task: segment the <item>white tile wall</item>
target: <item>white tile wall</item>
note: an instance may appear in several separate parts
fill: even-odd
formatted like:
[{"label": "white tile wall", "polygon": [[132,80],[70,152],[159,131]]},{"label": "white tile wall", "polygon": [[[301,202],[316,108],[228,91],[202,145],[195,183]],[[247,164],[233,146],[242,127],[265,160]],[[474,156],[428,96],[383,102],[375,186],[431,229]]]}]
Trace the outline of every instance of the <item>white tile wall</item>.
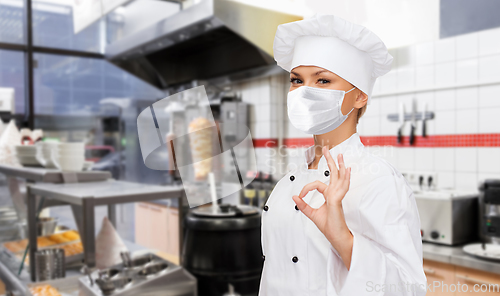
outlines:
[{"label": "white tile wall", "polygon": [[430,64],[426,65],[420,65],[416,67],[416,77],[415,81],[416,85],[416,88],[429,88],[434,87],[434,79],[435,81],[434,75],[435,75],[434,71],[435,67],[434,64]]},{"label": "white tile wall", "polygon": [[443,90],[439,90],[435,92],[435,110],[438,111],[447,110],[445,111],[453,110],[455,109],[456,101],[456,90],[454,89],[447,89]]},{"label": "white tile wall", "polygon": [[478,79],[483,82],[498,81],[500,80],[500,54],[495,55],[480,57],[479,60],[479,74]]},{"label": "white tile wall", "polygon": [[491,173],[500,174],[500,148],[492,147],[479,147],[477,151],[478,151],[478,172],[485,173]]},{"label": "white tile wall", "polygon": [[416,47],[416,64],[419,65],[424,65],[431,64],[435,63],[435,56],[434,51],[435,43],[433,42],[426,42],[428,43],[417,44]]},{"label": "white tile wall", "polygon": [[455,148],[434,148],[434,161],[434,169],[437,171],[450,172],[454,172],[455,170]]},{"label": "white tile wall", "polygon": [[500,108],[482,108],[480,109],[479,110],[479,132],[482,133],[499,133],[500,127],[500,115],[499,117]]},{"label": "white tile wall", "polygon": [[483,56],[487,55],[496,54],[500,53],[500,28],[496,28],[498,29],[487,30],[479,32],[478,31],[479,47],[479,55]]},{"label": "white tile wall", "polygon": [[479,37],[477,33],[473,33],[469,34],[461,35],[456,37],[456,58],[459,60],[474,58],[478,56],[479,42]]},{"label": "white tile wall", "polygon": [[479,63],[477,58],[470,59],[460,60],[456,62],[456,84],[465,84],[476,83],[478,80],[478,74],[479,68],[478,63]]},{"label": "white tile wall", "polygon": [[451,86],[455,84],[456,78],[456,66],[454,61],[452,62],[447,62],[436,64],[435,69],[435,86],[440,87]]},{"label": "white tile wall", "polygon": [[478,187],[478,174],[475,172],[455,172],[455,189],[460,190],[468,191],[471,190],[476,190]]},{"label": "white tile wall", "polygon": [[489,85],[479,86],[479,102],[479,107],[482,108],[496,107],[500,107],[500,100],[498,96],[500,93],[500,84],[497,84],[493,85]]},{"label": "white tile wall", "polygon": [[479,132],[478,125],[478,110],[473,108],[469,109],[462,109],[456,111],[456,129],[457,133],[464,134],[475,134]]},{"label": "white tile wall", "polygon": [[435,62],[437,63],[450,62],[455,61],[456,57],[456,38],[452,37],[453,38],[448,38],[440,40],[435,43]]},{"label": "white tile wall", "polygon": [[464,88],[460,88],[456,90],[456,108],[457,110],[464,109],[473,109],[478,108],[478,94],[479,90],[478,87],[466,87]]},{"label": "white tile wall", "polygon": [[456,127],[455,122],[456,112],[453,110],[448,110],[444,111],[441,111],[435,115],[435,120],[434,118],[435,130],[436,134],[441,135],[447,135],[456,134]]},{"label": "white tile wall", "polygon": [[433,171],[434,169],[434,156],[433,149],[431,148],[415,148],[415,170],[420,171]]},{"label": "white tile wall", "polygon": [[477,148],[469,147],[465,148],[459,147],[461,148],[455,148],[455,172],[477,172]]}]

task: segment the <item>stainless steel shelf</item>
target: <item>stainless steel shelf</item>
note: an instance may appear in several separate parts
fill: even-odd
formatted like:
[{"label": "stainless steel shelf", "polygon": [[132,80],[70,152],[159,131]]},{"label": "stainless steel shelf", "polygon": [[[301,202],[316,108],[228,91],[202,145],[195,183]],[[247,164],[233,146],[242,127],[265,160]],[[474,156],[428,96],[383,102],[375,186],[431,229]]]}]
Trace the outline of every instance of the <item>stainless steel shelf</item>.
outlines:
[{"label": "stainless steel shelf", "polygon": [[[28,221],[30,254],[30,258],[34,258],[34,255],[37,249],[36,222],[37,196],[43,197],[47,200],[49,205],[60,204],[64,204],[71,205],[76,222],[83,242],[85,263],[90,267],[95,266],[95,215],[94,210],[95,206],[104,205],[112,205],[124,203],[148,201],[162,199],[177,198],[179,203],[179,208],[182,208],[182,201],[185,193],[182,186],[163,186],[151,185],[112,180],[98,182],[53,184],[43,183],[28,185],[27,191],[28,197]],[[179,241],[181,247],[182,245],[182,222],[183,218],[182,211],[179,211]],[[30,264],[31,279],[35,282],[35,264]]]},{"label": "stainless steel shelf", "polygon": [[[56,183],[64,183],[64,172],[56,169],[50,169],[31,167],[18,167],[6,165],[0,165],[0,172],[10,177],[16,177],[23,178],[29,181],[39,182]],[[111,178],[111,173],[106,171],[84,171],[80,172],[75,172],[78,182],[90,182],[103,181]]]},{"label": "stainless steel shelf", "polygon": [[500,263],[498,262],[485,260],[474,257],[467,254],[462,250],[463,245],[457,246],[452,246],[440,245],[424,242],[423,245],[423,255],[424,259],[436,261],[469,268],[481,270],[493,273],[500,274]]},{"label": "stainless steel shelf", "polygon": [[82,205],[84,199],[93,199],[93,205],[105,205],[155,200],[160,199],[179,198],[183,190],[182,186],[172,187],[174,186],[160,186],[112,180],[108,180],[103,182],[77,183],[49,184],[38,184],[28,185],[32,194],[43,196],[47,198],[61,201],[69,204]]}]

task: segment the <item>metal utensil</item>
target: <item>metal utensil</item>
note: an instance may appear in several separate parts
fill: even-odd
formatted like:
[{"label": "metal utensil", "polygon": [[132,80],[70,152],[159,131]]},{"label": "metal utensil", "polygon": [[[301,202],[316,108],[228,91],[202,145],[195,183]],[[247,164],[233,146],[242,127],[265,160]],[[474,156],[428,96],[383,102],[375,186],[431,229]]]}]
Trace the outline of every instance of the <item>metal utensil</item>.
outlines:
[{"label": "metal utensil", "polygon": [[65,257],[64,250],[59,248],[39,250],[35,253],[36,281],[41,281],[48,280],[65,277]]},{"label": "metal utensil", "polygon": [[38,217],[37,228],[38,236],[44,236],[54,234],[56,226],[58,221],[57,218],[51,217],[40,217],[39,219]]},{"label": "metal utensil", "polygon": [[126,251],[128,252],[120,252],[120,254],[123,264],[124,267],[130,267],[131,265],[131,259],[130,252]]},{"label": "metal utensil", "polygon": [[402,142],[403,134],[403,130],[405,122],[405,112],[403,103],[400,103],[399,108],[399,113],[398,120],[399,124],[397,140],[400,145]]},{"label": "metal utensil", "polygon": [[233,285],[229,283],[228,286],[229,291],[222,296],[239,296],[241,295],[234,290],[234,286]]},{"label": "metal utensil", "polygon": [[91,286],[95,285],[94,284],[94,281],[91,276],[91,272],[87,265],[85,265],[81,268],[80,272],[88,276]]},{"label": "metal utensil", "polygon": [[417,103],[415,99],[413,99],[412,104],[411,123],[410,140],[409,138],[410,144],[410,145],[414,145],[415,141],[416,122]]}]

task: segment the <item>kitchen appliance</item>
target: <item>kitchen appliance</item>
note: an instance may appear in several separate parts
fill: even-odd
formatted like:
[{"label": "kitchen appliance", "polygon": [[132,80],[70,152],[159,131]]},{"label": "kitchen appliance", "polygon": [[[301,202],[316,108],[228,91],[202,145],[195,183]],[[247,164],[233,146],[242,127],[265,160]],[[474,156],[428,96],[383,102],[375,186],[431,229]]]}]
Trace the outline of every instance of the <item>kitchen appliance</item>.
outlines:
[{"label": "kitchen appliance", "polygon": [[149,253],[125,260],[121,263],[106,269],[93,271],[84,276],[79,278],[80,296],[100,296],[104,295],[129,296],[161,296],[165,295],[174,296],[197,296],[196,279],[183,268],[159,257],[153,254]]},{"label": "kitchen appliance", "polygon": [[263,263],[261,244],[261,210],[255,206],[220,204],[215,212],[212,206],[199,207],[187,213],[185,222],[186,232],[182,254],[183,266],[197,278],[199,295],[222,295],[228,291],[228,283],[233,286],[231,293],[244,295],[254,295],[258,293]]},{"label": "kitchen appliance", "polygon": [[448,245],[455,245],[469,242],[477,239],[477,225],[478,193],[469,193],[445,190],[437,191],[416,191],[414,194],[418,209],[421,225],[422,240],[424,241]]},{"label": "kitchen appliance", "polygon": [[478,258],[487,260],[492,261],[496,261],[500,262],[500,244],[473,243],[464,246],[463,251],[468,254]]},{"label": "kitchen appliance", "polygon": [[479,231],[481,240],[486,243],[500,244],[500,180],[496,179],[488,179],[481,183],[479,188],[480,192],[479,199],[479,221],[480,227]]},{"label": "kitchen appliance", "polygon": [[[105,49],[105,56],[107,60],[126,71],[130,72],[145,81],[161,89],[195,80],[213,78],[231,74],[238,75],[239,72],[265,67],[270,67],[280,70],[273,58],[273,39],[278,25],[302,19],[302,17],[260,7],[229,0],[203,0],[172,15],[166,14],[164,18],[142,29],[127,35],[107,45]],[[145,13],[144,18],[150,17]]]}]

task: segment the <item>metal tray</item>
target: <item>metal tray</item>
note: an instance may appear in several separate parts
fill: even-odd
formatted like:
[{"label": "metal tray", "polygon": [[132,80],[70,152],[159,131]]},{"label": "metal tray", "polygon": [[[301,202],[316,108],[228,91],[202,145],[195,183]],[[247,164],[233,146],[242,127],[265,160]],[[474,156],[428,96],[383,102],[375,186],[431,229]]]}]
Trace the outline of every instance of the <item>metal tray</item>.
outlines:
[{"label": "metal tray", "polygon": [[[66,265],[70,265],[76,263],[81,263],[84,258],[84,252],[82,251],[83,252],[73,255],[69,256],[65,256],[65,263]],[[4,244],[9,242],[2,242],[1,246],[6,252],[10,254],[21,262],[22,259],[24,255],[24,249],[23,251],[13,252],[4,245]],[[39,250],[55,248],[59,248],[66,245],[77,243],[81,242],[81,240],[73,240],[73,241],[62,243],[52,245],[38,248]],[[29,262],[25,262],[25,266],[29,266]]]}]

